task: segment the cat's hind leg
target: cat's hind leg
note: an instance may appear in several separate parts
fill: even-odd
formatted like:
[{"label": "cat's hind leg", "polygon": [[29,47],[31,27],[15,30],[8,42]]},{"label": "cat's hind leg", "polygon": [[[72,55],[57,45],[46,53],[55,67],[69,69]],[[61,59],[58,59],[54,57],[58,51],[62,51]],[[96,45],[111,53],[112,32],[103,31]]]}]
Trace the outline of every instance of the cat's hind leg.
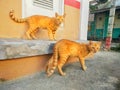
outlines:
[{"label": "cat's hind leg", "polygon": [[32,39],[31,35],[32,29],[31,31],[30,27],[26,33],[28,39]]},{"label": "cat's hind leg", "polygon": [[49,60],[46,66],[46,72],[48,77],[52,75],[54,73],[52,72],[51,71],[51,70],[53,62],[53,55]]},{"label": "cat's hind leg", "polygon": [[39,29],[35,29],[35,30],[31,32],[31,37],[34,39],[38,39],[35,35],[35,34],[38,30]]},{"label": "cat's hind leg", "polygon": [[29,32],[26,32],[27,37],[28,39],[32,39]]},{"label": "cat's hind leg", "polygon": [[61,75],[64,76],[67,74],[63,72],[62,68],[63,66],[66,62],[68,57],[66,56],[62,57],[61,56],[59,60],[58,61],[58,70]]}]

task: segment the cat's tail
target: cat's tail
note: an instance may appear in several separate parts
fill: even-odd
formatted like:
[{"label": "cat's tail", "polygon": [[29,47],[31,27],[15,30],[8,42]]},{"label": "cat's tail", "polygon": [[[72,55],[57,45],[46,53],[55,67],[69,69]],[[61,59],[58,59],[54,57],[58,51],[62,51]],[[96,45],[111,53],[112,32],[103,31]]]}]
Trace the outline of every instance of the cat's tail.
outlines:
[{"label": "cat's tail", "polygon": [[49,73],[46,74],[49,76],[51,76],[54,72],[57,66],[58,62],[58,49],[56,45],[55,44],[53,51],[54,52],[52,58],[53,59],[52,63],[52,67],[50,68],[49,69]]},{"label": "cat's tail", "polygon": [[9,13],[10,18],[14,21],[18,23],[23,23],[27,20],[26,19],[18,18],[16,18],[14,14],[14,10],[11,10]]}]

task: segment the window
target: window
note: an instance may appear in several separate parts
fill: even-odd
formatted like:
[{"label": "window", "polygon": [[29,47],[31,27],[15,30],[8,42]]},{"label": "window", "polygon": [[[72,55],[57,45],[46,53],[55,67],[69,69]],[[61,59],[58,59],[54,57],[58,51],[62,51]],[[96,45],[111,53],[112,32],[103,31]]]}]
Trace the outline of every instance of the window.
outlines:
[{"label": "window", "polygon": [[46,9],[51,10],[53,10],[53,0],[33,0],[33,5]]},{"label": "window", "polygon": [[38,14],[42,15],[49,16],[54,16],[55,12],[56,12],[61,15],[64,13],[64,0],[22,0],[22,17],[27,17],[33,15],[40,15]]},{"label": "window", "polygon": [[120,12],[117,17],[119,20],[120,18]]}]

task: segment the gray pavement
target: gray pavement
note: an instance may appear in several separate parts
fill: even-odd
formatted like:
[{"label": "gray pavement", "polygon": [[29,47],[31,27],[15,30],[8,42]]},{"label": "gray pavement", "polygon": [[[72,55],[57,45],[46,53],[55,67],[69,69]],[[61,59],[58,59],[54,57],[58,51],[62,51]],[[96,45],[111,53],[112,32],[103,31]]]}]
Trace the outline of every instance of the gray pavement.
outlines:
[{"label": "gray pavement", "polygon": [[66,72],[66,76],[60,76],[57,71],[49,78],[46,75],[44,71],[37,73],[33,75],[26,76],[15,80],[6,81],[4,82],[0,82],[0,90],[120,90],[120,53],[117,52],[113,52],[101,51],[97,53],[96,53],[94,58],[90,58],[86,60],[87,70],[85,71],[82,70],[80,65],[79,62],[72,63],[65,65],[64,70]]}]

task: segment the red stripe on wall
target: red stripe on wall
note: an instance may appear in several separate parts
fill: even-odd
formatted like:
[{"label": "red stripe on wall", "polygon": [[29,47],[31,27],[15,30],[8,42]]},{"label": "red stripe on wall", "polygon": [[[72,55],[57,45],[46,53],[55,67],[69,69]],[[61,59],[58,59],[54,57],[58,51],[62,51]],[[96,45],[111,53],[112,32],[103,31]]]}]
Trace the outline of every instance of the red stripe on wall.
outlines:
[{"label": "red stripe on wall", "polygon": [[64,0],[65,5],[71,6],[76,8],[80,9],[80,2],[79,2],[75,0]]}]

